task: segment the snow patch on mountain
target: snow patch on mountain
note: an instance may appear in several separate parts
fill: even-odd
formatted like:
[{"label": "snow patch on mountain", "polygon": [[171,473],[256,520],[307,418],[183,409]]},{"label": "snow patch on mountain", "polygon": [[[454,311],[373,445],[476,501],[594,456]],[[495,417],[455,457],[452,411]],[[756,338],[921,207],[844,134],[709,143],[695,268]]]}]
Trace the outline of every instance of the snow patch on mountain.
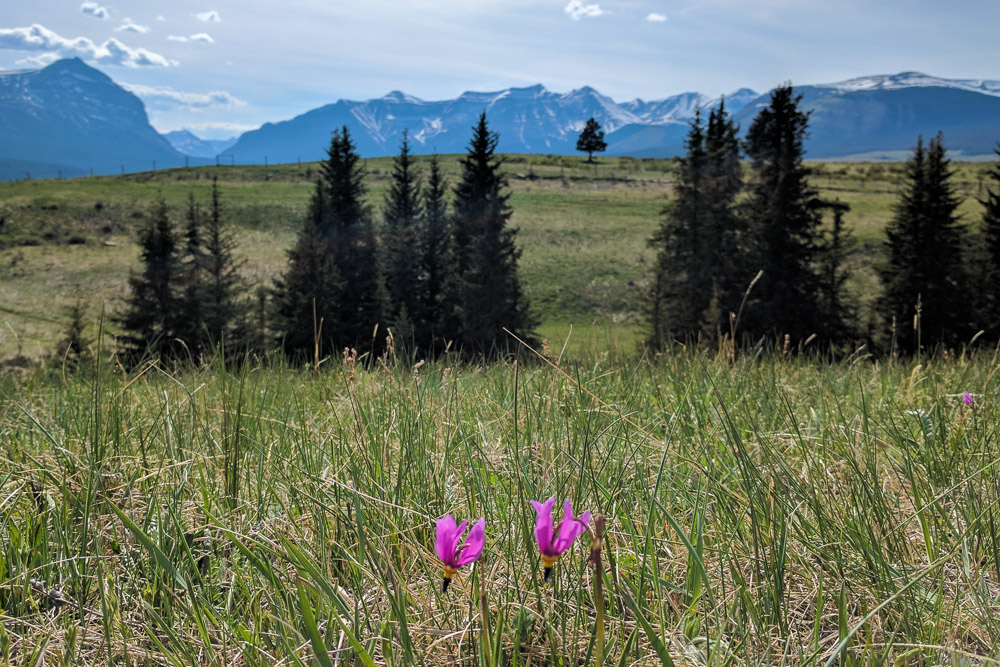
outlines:
[{"label": "snow patch on mountain", "polygon": [[875,90],[887,90],[918,87],[939,87],[960,89],[1000,97],[1000,81],[977,79],[946,79],[932,76],[917,72],[904,72],[893,75],[879,75],[860,77],[832,84],[817,84],[816,88],[831,88],[844,93]]}]

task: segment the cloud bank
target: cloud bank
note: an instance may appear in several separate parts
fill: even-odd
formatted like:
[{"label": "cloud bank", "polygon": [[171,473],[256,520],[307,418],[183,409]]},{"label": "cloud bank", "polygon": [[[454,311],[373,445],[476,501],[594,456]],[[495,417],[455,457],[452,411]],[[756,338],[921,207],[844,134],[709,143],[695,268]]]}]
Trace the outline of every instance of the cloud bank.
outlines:
[{"label": "cloud bank", "polygon": [[246,105],[247,103],[224,91],[214,91],[207,93],[194,93],[178,91],[166,86],[150,86],[139,84],[121,83],[120,85],[140,97],[151,102],[165,103],[169,105],[189,109],[232,108]]},{"label": "cloud bank", "polygon": [[100,45],[85,37],[65,38],[39,24],[34,24],[28,27],[9,28],[0,28],[0,49],[28,51],[46,51],[41,58],[62,57],[77,57],[106,65],[117,65],[129,67],[167,67],[171,64],[164,56],[142,48],[132,48],[114,38],[110,38]]},{"label": "cloud bank", "polygon": [[645,21],[653,23],[659,23],[667,21],[667,16],[663,14],[655,13],[651,13],[646,16]]}]

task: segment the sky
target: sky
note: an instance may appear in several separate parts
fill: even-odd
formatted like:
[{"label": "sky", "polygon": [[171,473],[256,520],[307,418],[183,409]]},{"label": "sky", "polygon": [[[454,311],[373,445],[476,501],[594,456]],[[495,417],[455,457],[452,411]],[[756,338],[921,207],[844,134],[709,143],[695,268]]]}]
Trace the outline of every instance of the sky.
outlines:
[{"label": "sky", "polygon": [[395,89],[426,100],[451,99],[466,91],[491,91],[540,83],[553,92],[566,92],[588,85],[619,102],[638,98],[653,100],[693,90],[713,97],[747,87],[762,93],[779,84],[831,83],[865,75],[918,71],[939,77],[1000,80],[1000,1],[996,0],[501,0],[93,0],[0,0],[0,69],[33,69],[63,57],[80,57],[138,95],[146,104],[152,124],[162,132],[185,128],[204,138],[224,138],[343,99],[362,100],[380,97]]}]

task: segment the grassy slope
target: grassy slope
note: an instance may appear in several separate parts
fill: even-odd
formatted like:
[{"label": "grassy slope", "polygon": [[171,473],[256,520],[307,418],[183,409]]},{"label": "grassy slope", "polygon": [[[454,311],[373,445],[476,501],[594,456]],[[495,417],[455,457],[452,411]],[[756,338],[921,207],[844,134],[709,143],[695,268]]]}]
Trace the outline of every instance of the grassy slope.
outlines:
[{"label": "grassy slope", "polygon": [[[97,382],[84,376],[0,378],[0,608],[0,664],[53,664],[164,664],[593,665],[595,609],[586,537],[558,560],[551,583],[542,582],[528,499],[553,496],[606,515],[606,665],[659,665],[656,642],[682,665],[993,664],[1000,655],[998,504],[1000,500],[996,361],[989,356],[893,364],[863,360],[831,366],[802,359],[746,358],[736,361],[700,354],[665,357],[654,364],[598,355],[562,368],[448,368],[446,361],[419,368],[350,369],[335,361],[318,373],[280,367],[249,369],[243,377],[211,368],[169,376],[156,369],[131,378],[110,370]],[[433,521],[445,513],[487,520],[487,549],[473,573],[465,567],[444,596],[433,548]],[[482,658],[481,590],[489,616],[486,626],[505,662]],[[846,663],[836,662],[840,642],[849,645]],[[971,408],[958,394],[975,394]]]},{"label": "grassy slope", "polygon": [[[189,192],[207,203],[211,174],[219,174],[225,211],[235,225],[248,285],[267,284],[281,269],[310,195],[315,165],[204,168],[73,180],[0,183],[0,360],[21,353],[36,358],[50,353],[65,324],[65,307],[81,297],[93,321],[103,306],[111,313],[120,307],[130,268],[137,266],[136,232],[155,198],[162,193],[180,220]],[[508,156],[515,226],[519,226],[523,273],[528,294],[541,318],[540,332],[559,345],[572,323],[578,333],[597,324],[600,336],[610,332],[625,344],[636,339],[640,324],[639,305],[653,256],[644,244],[658,222],[658,214],[670,195],[671,161],[628,158],[603,158],[595,169],[576,157]],[[819,163],[815,182],[824,196],[839,198],[853,206],[846,221],[862,243],[854,265],[862,269],[856,282],[860,292],[872,280],[871,261],[892,210],[902,165]],[[978,217],[980,207],[974,199],[985,164],[959,164],[957,180],[966,198],[961,210],[968,221]],[[390,159],[368,160],[370,202],[378,209],[392,169]],[[443,164],[452,183],[458,178],[458,157],[446,156]]]}]

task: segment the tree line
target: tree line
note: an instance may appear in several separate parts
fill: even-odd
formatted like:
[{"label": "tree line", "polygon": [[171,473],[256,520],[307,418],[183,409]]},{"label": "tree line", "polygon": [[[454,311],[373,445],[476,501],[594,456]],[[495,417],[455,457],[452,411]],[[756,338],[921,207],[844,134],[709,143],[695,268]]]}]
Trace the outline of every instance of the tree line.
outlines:
[{"label": "tree line", "polygon": [[[680,163],[675,195],[663,211],[659,227],[648,242],[657,255],[645,303],[648,345],[659,351],[678,341],[683,344],[729,341],[733,344],[769,340],[798,347],[817,339],[824,345],[849,349],[861,344],[891,352],[914,353],[924,349],[959,346],[981,332],[994,343],[1000,334],[1000,162],[990,173],[995,186],[982,202],[986,211],[976,234],[961,223],[957,210],[961,203],[941,134],[925,142],[920,137],[905,170],[905,181],[887,231],[883,259],[876,268],[882,290],[877,300],[878,319],[861,323],[858,305],[848,295],[846,260],[854,242],[844,227],[845,202],[821,198],[809,179],[811,172],[803,161],[809,114],[800,109],[801,97],[788,85],[773,90],[769,104],[758,113],[741,142],[738,129],[723,103],[709,112],[707,124],[699,111],[691,125]],[[750,167],[748,176],[743,167],[744,157]]]},{"label": "tree line", "polygon": [[[450,352],[472,359],[506,354],[520,345],[508,332],[530,343],[535,323],[520,281],[508,186],[484,111],[474,129],[456,184],[447,183],[435,155],[425,173],[416,165],[405,133],[380,210],[367,205],[364,167],[346,126],[335,130],[285,269],[273,284],[250,294],[240,281],[232,236],[227,230],[217,182],[213,182],[210,202],[204,207],[190,197],[181,228],[173,226],[166,203],[160,198],[140,235],[142,268],[131,275],[127,306],[121,316],[123,358],[200,359],[223,343],[236,353],[281,350],[291,358],[314,363],[347,350],[374,356],[404,351],[422,359]],[[961,203],[941,135],[916,142],[876,271],[880,286],[875,309],[880,316],[863,321],[847,288],[847,260],[855,244],[843,223],[848,204],[820,197],[803,160],[809,117],[790,85],[777,88],[743,138],[723,103],[691,122],[674,192],[649,243],[657,255],[645,303],[648,346],[659,351],[673,344],[773,341],[796,348],[814,341],[848,351],[866,342],[874,349],[912,353],[937,346],[956,347],[982,331],[994,343],[1000,330],[1000,162],[993,170],[978,231],[963,225],[956,211]],[[595,120],[582,133],[602,138]]]},{"label": "tree line", "polygon": [[498,135],[489,128],[484,111],[473,131],[458,181],[453,187],[446,182],[436,155],[431,158],[426,178],[415,163],[405,133],[399,155],[394,159],[391,183],[379,215],[366,202],[365,170],[346,126],[334,131],[301,227],[280,278],[250,298],[240,283],[232,238],[225,229],[217,181],[207,212],[191,196],[182,231],[174,228],[165,202],[160,198],[140,236],[142,268],[130,276],[130,296],[118,322],[124,330],[121,356],[133,364],[148,356],[167,360],[198,359],[222,345],[241,353],[280,349],[291,358],[318,364],[324,357],[345,353],[375,356],[403,352],[424,358],[451,352],[465,358],[492,358],[515,351],[519,344],[511,335],[532,342],[535,322],[519,280],[516,230],[508,224],[512,213],[507,182],[497,150]]}]

